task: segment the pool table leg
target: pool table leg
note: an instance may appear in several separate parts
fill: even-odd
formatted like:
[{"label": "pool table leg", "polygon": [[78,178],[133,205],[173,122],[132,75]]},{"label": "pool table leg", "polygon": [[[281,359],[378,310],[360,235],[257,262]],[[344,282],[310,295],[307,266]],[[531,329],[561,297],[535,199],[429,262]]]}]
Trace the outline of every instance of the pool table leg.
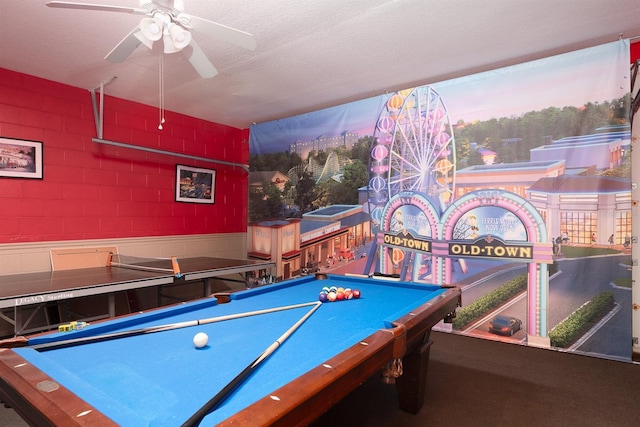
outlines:
[{"label": "pool table leg", "polygon": [[396,386],[400,409],[410,413],[415,414],[420,410],[424,402],[426,386],[426,380],[430,348],[433,342],[427,336],[427,340],[418,347],[412,347],[403,359],[403,374],[396,379]]}]

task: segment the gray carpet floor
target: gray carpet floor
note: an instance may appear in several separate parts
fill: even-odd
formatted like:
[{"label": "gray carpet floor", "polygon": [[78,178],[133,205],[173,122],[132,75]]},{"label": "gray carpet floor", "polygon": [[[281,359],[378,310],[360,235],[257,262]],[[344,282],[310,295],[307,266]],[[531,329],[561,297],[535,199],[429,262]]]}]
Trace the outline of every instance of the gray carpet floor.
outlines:
[{"label": "gray carpet floor", "polygon": [[417,415],[406,414],[397,408],[394,389],[374,378],[364,383],[316,422],[313,427],[361,426],[376,427],[405,426],[409,427],[492,426],[565,426],[596,427],[640,425],[640,365],[588,356],[433,331],[425,404]]}]

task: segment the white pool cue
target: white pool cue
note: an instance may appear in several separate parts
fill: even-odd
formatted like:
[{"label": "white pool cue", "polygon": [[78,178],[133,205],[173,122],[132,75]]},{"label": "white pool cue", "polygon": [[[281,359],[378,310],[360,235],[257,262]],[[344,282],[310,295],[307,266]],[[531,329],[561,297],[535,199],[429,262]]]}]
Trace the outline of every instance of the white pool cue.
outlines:
[{"label": "white pool cue", "polygon": [[202,319],[147,327],[137,329],[120,331],[116,332],[84,337],[75,338],[32,345],[27,345],[31,348],[38,350],[49,350],[74,346],[92,342],[97,342],[158,332],[219,322],[241,318],[265,314],[304,307],[314,305],[319,302],[309,302],[297,304],[232,314]]}]

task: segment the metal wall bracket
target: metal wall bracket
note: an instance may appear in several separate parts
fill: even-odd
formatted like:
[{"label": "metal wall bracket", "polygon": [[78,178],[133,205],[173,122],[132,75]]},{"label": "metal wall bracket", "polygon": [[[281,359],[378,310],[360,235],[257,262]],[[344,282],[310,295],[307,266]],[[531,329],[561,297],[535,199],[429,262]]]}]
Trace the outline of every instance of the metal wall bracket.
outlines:
[{"label": "metal wall bracket", "polygon": [[[118,77],[114,76],[108,82],[101,82],[99,86],[90,89],[94,118],[96,126],[97,138],[92,138],[93,142],[130,149],[155,153],[165,155],[178,157],[201,161],[211,163],[221,164],[227,166],[240,168],[249,173],[249,165],[203,157],[162,150],[131,144],[120,142],[107,140],[103,138],[104,101],[104,86],[114,81]],[[97,98],[96,91],[99,88],[99,99]]]}]

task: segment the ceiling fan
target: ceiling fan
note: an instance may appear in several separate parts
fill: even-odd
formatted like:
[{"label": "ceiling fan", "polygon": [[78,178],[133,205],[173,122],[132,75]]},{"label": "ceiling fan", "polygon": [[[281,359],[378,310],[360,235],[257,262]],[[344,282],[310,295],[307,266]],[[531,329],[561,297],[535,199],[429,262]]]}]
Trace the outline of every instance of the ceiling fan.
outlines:
[{"label": "ceiling fan", "polygon": [[218,72],[199,46],[192,38],[191,31],[201,32],[209,36],[229,42],[253,51],[256,47],[256,42],[251,34],[208,20],[184,13],[184,4],[183,0],[163,1],[139,0],[139,8],[118,6],[58,1],[51,1],[47,3],[48,7],[117,12],[144,15],[139,25],[134,28],[127,36],[106,55],[105,59],[112,63],[123,62],[141,43],[151,49],[154,42],[163,39],[164,53],[172,53],[182,51],[185,47],[190,46],[190,52],[184,51],[192,65],[202,78],[213,78]]}]

